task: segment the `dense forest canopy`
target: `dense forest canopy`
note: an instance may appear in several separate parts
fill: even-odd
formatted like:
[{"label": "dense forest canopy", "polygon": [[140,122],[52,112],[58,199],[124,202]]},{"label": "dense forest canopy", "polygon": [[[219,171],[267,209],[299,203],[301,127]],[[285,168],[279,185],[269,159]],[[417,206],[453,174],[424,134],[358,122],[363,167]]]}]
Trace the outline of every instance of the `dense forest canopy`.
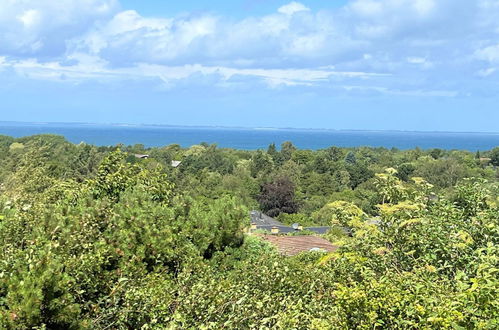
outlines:
[{"label": "dense forest canopy", "polygon": [[[330,148],[315,151],[298,149],[290,142],[254,151],[223,149],[204,143],[187,148],[171,145],[160,148],[147,148],[142,145],[102,147],[69,143],[61,136],[43,135],[20,138],[0,137],[0,329],[69,329],[234,328],[329,329],[362,328],[413,328],[496,329],[499,325],[498,272],[499,208],[499,148],[475,152],[436,149]],[[332,226],[324,236],[340,248],[332,253],[309,252],[286,258],[257,236],[245,234],[251,209],[258,209],[287,224],[297,223],[307,226]]]}]

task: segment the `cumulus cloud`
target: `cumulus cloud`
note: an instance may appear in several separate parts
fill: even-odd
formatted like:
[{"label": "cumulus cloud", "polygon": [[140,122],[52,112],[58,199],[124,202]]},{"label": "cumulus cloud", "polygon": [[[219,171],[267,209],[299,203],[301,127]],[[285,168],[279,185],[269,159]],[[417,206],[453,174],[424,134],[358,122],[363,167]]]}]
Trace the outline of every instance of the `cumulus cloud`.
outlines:
[{"label": "cumulus cloud", "polygon": [[0,15],[0,67],[9,68],[34,79],[51,79],[77,82],[86,79],[100,79],[104,80],[154,78],[170,86],[183,79],[200,79],[209,75],[222,86],[227,86],[238,77],[247,77],[249,82],[256,79],[271,87],[296,85],[340,87],[346,90],[373,90],[380,93],[393,91],[442,97],[451,97],[468,93],[480,83],[474,78],[493,79],[499,59],[499,0],[458,1],[450,0],[352,0],[340,9],[314,11],[301,2],[293,1],[266,15],[236,20],[209,13],[186,14],[174,17],[146,17],[133,10],[121,11],[118,0],[5,0]]},{"label": "cumulus cloud", "polygon": [[309,11],[310,11],[310,9],[302,4],[297,2],[292,2],[288,4],[283,6],[278,9],[278,12],[287,15],[292,15],[298,12]]},{"label": "cumulus cloud", "polygon": [[116,62],[132,63],[137,62],[144,62],[173,61],[179,58],[201,51],[196,43],[205,42],[207,37],[214,34],[217,28],[217,19],[210,16],[203,16],[190,19],[169,19],[147,18],[141,16],[135,11],[125,11],[117,14],[108,22],[95,28],[82,37],[72,41],[70,50],[85,51]]},{"label": "cumulus cloud", "polygon": [[97,21],[106,19],[118,9],[118,0],[56,0],[4,0],[1,5],[0,14],[0,52],[12,56],[19,56],[23,55],[36,56],[48,55],[55,56],[63,54],[66,50],[65,46],[67,41],[83,33],[93,24]]},{"label": "cumulus cloud", "polygon": [[[81,38],[73,40],[72,47],[79,51],[87,51],[115,62],[126,64],[134,62],[150,62],[168,64],[185,64],[194,62],[215,63],[222,61],[260,65],[265,61],[276,63],[282,61],[284,55],[306,55],[323,50],[324,35],[317,33],[317,30],[325,28],[328,22],[320,22],[310,14],[305,17],[295,17],[296,13],[307,12],[307,8],[297,3],[292,3],[279,9],[277,13],[258,18],[251,18],[236,22],[230,22],[218,17],[207,15],[162,19],[154,19],[143,17],[133,10],[119,13],[106,24],[96,27]],[[122,55],[125,51],[127,55],[125,59]]]}]

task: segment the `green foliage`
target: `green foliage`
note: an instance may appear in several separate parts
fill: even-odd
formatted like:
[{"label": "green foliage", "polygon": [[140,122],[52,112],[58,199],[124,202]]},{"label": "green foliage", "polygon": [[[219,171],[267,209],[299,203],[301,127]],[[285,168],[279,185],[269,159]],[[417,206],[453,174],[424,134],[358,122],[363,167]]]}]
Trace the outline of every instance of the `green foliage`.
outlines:
[{"label": "green foliage", "polygon": [[217,149],[216,145],[209,146],[197,146],[196,148],[192,147],[186,155],[185,159],[183,160],[181,169],[189,174],[200,170],[204,168],[217,173],[224,174],[232,173],[234,168],[235,162],[232,158],[225,157],[220,149]]},{"label": "green foliage", "polygon": [[298,205],[295,199],[295,189],[294,185],[288,177],[281,177],[272,182],[262,185],[261,192],[258,198],[261,208],[264,212],[270,216],[277,216],[282,213],[286,213],[290,214],[298,212]]},{"label": "green foliage", "polygon": [[406,182],[409,181],[410,176],[413,174],[416,168],[412,163],[403,163],[398,166],[396,176],[401,180]]},{"label": "green foliage", "polygon": [[[498,168],[477,163],[472,152],[415,149],[407,151],[365,148],[343,149],[334,147],[319,151],[301,150],[286,142],[278,152],[272,144],[266,152],[219,149],[206,143],[183,150],[179,145],[151,149],[141,145],[99,148],[85,144],[73,145],[59,137],[48,135],[17,139],[0,136],[0,306],[0,329],[218,329],[223,328],[246,329],[497,329],[499,325],[499,201]],[[264,211],[279,210],[279,221],[304,225],[334,225],[326,237],[339,246],[334,253],[306,252],[291,258],[280,255],[277,249],[258,235],[244,235],[249,210],[260,203]],[[152,155],[148,160],[135,159],[134,152]],[[170,159],[183,160],[180,168],[171,168]],[[495,150],[482,154],[493,159]]]},{"label": "green foliage", "polygon": [[468,168],[455,159],[448,158],[450,159],[436,159],[438,160],[428,159],[420,160],[416,170],[414,172],[414,176],[424,177],[429,182],[439,187],[446,188],[455,186],[459,181],[461,179],[471,176],[472,169]]},{"label": "green foliage", "polygon": [[[48,185],[47,189],[25,192],[24,199],[4,203],[0,225],[0,240],[4,258],[0,266],[0,324],[14,328],[28,328],[42,326],[49,328],[75,328],[96,326],[105,320],[111,324],[118,320],[127,298],[136,299],[132,292],[145,289],[131,286],[130,290],[122,291],[129,281],[146,283],[146,279],[161,273],[172,276],[221,250],[241,245],[243,240],[243,228],[248,211],[237,199],[228,196],[214,200],[196,200],[174,194],[174,188],[160,168],[150,170],[124,162],[125,155],[118,150],[111,153],[104,159],[97,172],[96,178],[83,183],[59,181]],[[145,320],[124,320],[125,327],[134,327]],[[30,176],[26,170],[23,175]]]},{"label": "green foliage", "polygon": [[89,180],[88,184],[91,188],[97,198],[108,198],[114,201],[118,200],[123,192],[132,187],[146,190],[152,200],[158,202],[169,203],[172,197],[171,193],[173,186],[168,180],[166,174],[162,173],[162,167],[153,168],[153,170],[145,169],[135,164],[133,165],[125,163],[126,154],[123,153],[118,149],[107,156],[102,162],[98,169],[95,180]]},{"label": "green foliage", "polygon": [[19,325],[33,326],[42,324],[49,328],[60,328],[75,329],[81,326],[78,318],[80,314],[80,307],[75,301],[75,297],[70,293],[70,288],[75,285],[74,279],[63,271],[63,264],[58,254],[51,251],[49,247],[45,249],[38,249],[32,246],[27,249],[20,259],[10,260],[14,263],[13,268],[17,270],[9,278],[3,273],[4,286],[8,290],[3,302],[7,308],[0,311],[0,323],[9,328],[19,328]]},{"label": "green foliage", "polygon": [[349,202],[341,201],[336,201],[326,205],[317,213],[316,217],[326,220],[328,225],[333,225],[351,228],[357,227],[363,222],[365,215],[363,211],[355,205]]},{"label": "green foliage", "polygon": [[281,146],[281,156],[283,161],[286,161],[291,160],[292,157],[294,152],[297,150],[295,146],[289,141],[285,141],[287,142],[283,142]]},{"label": "green foliage", "polygon": [[348,164],[352,165],[356,163],[357,161],[355,154],[351,151],[346,155],[345,160],[345,162]]},{"label": "green foliage", "polygon": [[499,166],[499,147],[496,147],[491,151],[489,156],[491,160],[491,164],[495,166]]},{"label": "green foliage", "polygon": [[385,173],[380,173],[376,174],[376,178],[375,185],[378,191],[382,198],[382,203],[389,202],[391,203],[396,202],[404,198],[405,194],[405,189],[401,181],[394,175],[398,172],[392,168],[385,169]]},{"label": "green foliage", "polygon": [[253,154],[253,155],[251,159],[251,174],[253,177],[257,177],[260,173],[264,175],[270,173],[272,170],[274,165],[274,161],[270,155],[259,150]]},{"label": "green foliage", "polygon": [[317,222],[312,219],[308,216],[304,214],[299,213],[295,214],[291,214],[281,213],[277,218],[277,220],[284,224],[288,225],[292,225],[296,223],[300,225],[305,227],[309,226],[313,226],[317,224]]}]

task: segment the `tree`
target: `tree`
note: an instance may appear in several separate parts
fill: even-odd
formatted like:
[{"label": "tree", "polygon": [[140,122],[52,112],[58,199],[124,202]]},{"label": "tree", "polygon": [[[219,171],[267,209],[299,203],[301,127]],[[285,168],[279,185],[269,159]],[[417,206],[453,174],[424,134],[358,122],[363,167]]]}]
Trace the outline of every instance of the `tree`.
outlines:
[{"label": "tree", "polygon": [[355,154],[351,151],[346,155],[345,159],[345,163],[349,164],[347,165],[352,165],[356,164],[357,160]]},{"label": "tree", "polygon": [[275,143],[273,143],[269,145],[267,150],[267,154],[269,154],[272,158],[276,158],[275,157],[278,153]]},{"label": "tree", "polygon": [[267,174],[269,173],[273,170],[274,164],[274,163],[270,155],[261,151],[262,150],[259,150],[252,156],[251,161],[251,168],[250,168],[252,177],[256,177],[259,173],[263,173]]},{"label": "tree", "polygon": [[[117,147],[74,146],[58,136],[38,136],[15,139],[0,137],[0,329],[194,329],[198,328],[271,329],[414,329],[497,329],[499,307],[498,288],[499,189],[496,168],[477,165],[472,153],[464,151],[443,151],[444,156],[436,160],[422,150],[402,151],[372,148],[309,150],[293,150],[291,160],[272,160],[271,152],[221,149],[205,144],[186,149],[176,146],[147,149],[151,159],[130,164]],[[255,210],[259,201],[263,210],[289,224],[334,226],[325,238],[334,238],[338,249],[331,253],[309,251],[287,259],[259,235],[243,235],[248,223],[248,206]],[[169,156],[186,162],[186,169],[171,169]],[[429,185],[418,173],[430,178],[446,188]],[[349,165],[343,160],[350,150],[357,160]],[[466,179],[462,177],[482,177],[488,180]],[[374,173],[393,167],[371,179]]]},{"label": "tree", "polygon": [[499,147],[497,147],[493,149],[492,150],[490,153],[491,164],[495,166],[499,166]]},{"label": "tree", "polygon": [[444,153],[444,151],[440,149],[436,148],[433,149],[429,151],[429,155],[434,159],[438,159],[442,157]]},{"label": "tree", "polygon": [[299,149],[301,150],[297,150],[293,153],[292,160],[295,162],[300,165],[305,165],[311,162],[314,158],[314,152],[310,150],[305,150]]},{"label": "tree", "polygon": [[284,213],[292,214],[298,212],[298,205],[295,199],[295,189],[294,185],[289,178],[281,177],[272,182],[268,183],[262,185],[260,194],[258,197],[261,209],[268,215],[272,217],[278,216],[279,214]]},{"label": "tree", "polygon": [[330,157],[324,152],[318,152],[315,157],[313,163],[313,170],[316,172],[321,174],[326,173],[330,171],[332,166],[332,161],[328,159]]},{"label": "tree", "polygon": [[284,162],[291,159],[293,154],[297,149],[290,141],[287,141],[281,144],[281,154]]},{"label": "tree", "polygon": [[346,166],[346,170],[347,170],[350,176],[350,185],[352,189],[356,188],[361,184],[365,182],[374,176],[373,172],[365,165],[361,163],[355,163],[357,164],[348,165]]},{"label": "tree", "polygon": [[283,155],[279,152],[277,150],[275,143],[271,143],[273,144],[270,144],[267,150],[267,154],[270,156],[274,163],[275,164],[282,164],[284,159],[283,160]]},{"label": "tree", "polygon": [[457,160],[452,158],[435,160],[431,159],[425,159],[421,158],[418,162],[416,170],[414,172],[414,176],[423,177],[429,182],[435,185],[444,188],[454,187],[458,182],[460,180],[468,176],[469,169]]},{"label": "tree", "polygon": [[363,220],[365,215],[363,211],[353,203],[344,201],[335,201],[327,204],[314,214],[314,217],[318,219],[325,225],[338,225],[344,227],[353,228],[358,226]]},{"label": "tree", "polygon": [[333,162],[340,161],[344,156],[344,152],[341,148],[333,146],[325,150],[326,154],[328,155],[330,160],[335,161]]},{"label": "tree", "polygon": [[411,175],[412,175],[416,168],[412,163],[403,163],[398,166],[396,176],[400,179],[406,182],[408,181]]},{"label": "tree", "polygon": [[382,198],[382,204],[387,203],[395,203],[404,198],[405,196],[405,188],[400,180],[396,177],[397,171],[392,168],[385,169],[385,173],[377,173],[376,176],[375,186],[377,187],[379,193]]},{"label": "tree", "polygon": [[222,174],[227,174],[232,172],[235,165],[233,159],[224,156],[223,152],[214,145],[207,145],[206,143],[196,148],[191,147],[187,156],[182,163],[181,170],[190,174],[198,172],[203,169],[205,169]]}]

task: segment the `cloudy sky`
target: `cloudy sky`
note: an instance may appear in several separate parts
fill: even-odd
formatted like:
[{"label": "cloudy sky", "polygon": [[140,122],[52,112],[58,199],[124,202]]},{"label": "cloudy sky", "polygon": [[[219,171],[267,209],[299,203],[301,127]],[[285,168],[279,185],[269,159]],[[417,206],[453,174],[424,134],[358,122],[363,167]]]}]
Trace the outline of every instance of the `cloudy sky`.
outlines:
[{"label": "cloudy sky", "polygon": [[285,127],[470,131],[499,131],[499,0],[304,0],[297,2],[274,0],[214,0],[208,1],[124,0],[0,0],[0,121],[82,122]]}]

